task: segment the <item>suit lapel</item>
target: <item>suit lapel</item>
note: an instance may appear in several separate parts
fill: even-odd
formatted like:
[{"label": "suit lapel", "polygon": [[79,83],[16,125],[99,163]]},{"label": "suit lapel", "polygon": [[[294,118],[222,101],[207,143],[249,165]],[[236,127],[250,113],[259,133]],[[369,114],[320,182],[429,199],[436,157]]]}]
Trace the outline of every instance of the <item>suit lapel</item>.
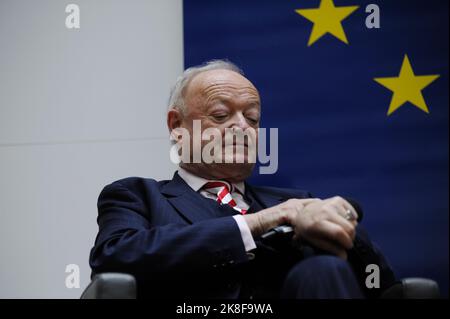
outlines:
[{"label": "suit lapel", "polygon": [[[163,186],[160,192],[165,195],[170,204],[186,219],[191,223],[213,218],[227,216],[222,207],[209,199],[205,198],[200,194],[192,189],[190,187],[176,172],[174,175],[173,179]],[[245,198],[251,201],[250,206],[250,212],[252,213],[260,210],[277,205],[287,199],[277,194],[261,191],[258,187],[254,187],[246,183],[246,190]],[[232,213],[235,211],[228,210]]]},{"label": "suit lapel", "polygon": [[286,200],[284,197],[278,195],[260,191],[258,187],[254,187],[250,185],[247,183],[245,183],[246,189],[245,187],[246,191],[245,197],[251,200],[252,201],[251,206],[251,207],[257,204],[263,209],[271,207],[277,205]]},{"label": "suit lapel", "polygon": [[161,190],[162,194],[166,195],[167,199],[174,208],[187,220],[192,223],[217,217],[223,217],[220,209],[217,209],[219,206],[209,199],[205,198],[200,194],[192,189],[190,187],[177,173],[175,173],[173,179],[163,186]]}]

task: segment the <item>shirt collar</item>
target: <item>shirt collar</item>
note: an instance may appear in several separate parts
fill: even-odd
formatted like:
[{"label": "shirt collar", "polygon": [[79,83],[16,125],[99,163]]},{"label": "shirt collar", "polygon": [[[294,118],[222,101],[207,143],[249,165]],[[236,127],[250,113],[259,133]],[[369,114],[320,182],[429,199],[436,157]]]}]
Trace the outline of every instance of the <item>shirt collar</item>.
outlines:
[{"label": "shirt collar", "polygon": [[[180,167],[178,169],[178,173],[181,178],[196,192],[200,190],[206,183],[214,181],[215,180],[209,180],[195,175]],[[235,183],[233,184],[233,188],[237,189],[241,194],[245,194],[245,183],[243,182],[238,182],[240,183]]]}]

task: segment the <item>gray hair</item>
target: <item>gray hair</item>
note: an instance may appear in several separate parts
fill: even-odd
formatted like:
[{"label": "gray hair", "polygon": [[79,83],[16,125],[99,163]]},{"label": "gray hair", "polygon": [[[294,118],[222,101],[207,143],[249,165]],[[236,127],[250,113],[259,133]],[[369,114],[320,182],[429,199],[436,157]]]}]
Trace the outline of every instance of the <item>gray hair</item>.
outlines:
[{"label": "gray hair", "polygon": [[171,91],[169,102],[168,109],[177,109],[183,113],[185,112],[185,102],[184,100],[186,92],[186,89],[194,77],[200,73],[211,70],[215,70],[219,69],[230,70],[240,74],[244,75],[243,71],[237,66],[233,63],[229,61],[225,60],[211,60],[200,65],[191,67],[185,70],[181,76],[179,76],[174,86]]}]

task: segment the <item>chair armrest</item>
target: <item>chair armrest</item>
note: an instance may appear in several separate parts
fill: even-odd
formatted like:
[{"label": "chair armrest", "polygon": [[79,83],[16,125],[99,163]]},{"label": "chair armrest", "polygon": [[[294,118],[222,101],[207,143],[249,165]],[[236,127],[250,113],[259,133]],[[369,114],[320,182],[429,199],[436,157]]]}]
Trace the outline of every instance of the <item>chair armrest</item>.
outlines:
[{"label": "chair armrest", "polygon": [[121,273],[102,273],[94,276],[91,282],[86,288],[82,294],[80,299],[136,299],[136,283],[135,279],[132,275]]},{"label": "chair armrest", "polygon": [[382,299],[436,299],[440,298],[440,293],[438,284],[434,281],[429,279],[421,278],[405,278],[400,282],[395,284],[387,289],[381,296]]}]

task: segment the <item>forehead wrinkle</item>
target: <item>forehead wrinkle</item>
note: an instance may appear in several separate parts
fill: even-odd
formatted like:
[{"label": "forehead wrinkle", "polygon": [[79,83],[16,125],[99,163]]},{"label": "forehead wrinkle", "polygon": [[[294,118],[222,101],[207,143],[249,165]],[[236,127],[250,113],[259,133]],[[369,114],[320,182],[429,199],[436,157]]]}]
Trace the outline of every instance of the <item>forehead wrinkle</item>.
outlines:
[{"label": "forehead wrinkle", "polygon": [[[227,100],[233,97],[243,97],[248,96],[256,102],[259,102],[259,96],[257,90],[252,86],[239,86],[227,83],[212,83],[203,90],[202,94],[206,99],[206,104],[218,98],[222,100]],[[222,98],[219,97],[222,96]]]}]

